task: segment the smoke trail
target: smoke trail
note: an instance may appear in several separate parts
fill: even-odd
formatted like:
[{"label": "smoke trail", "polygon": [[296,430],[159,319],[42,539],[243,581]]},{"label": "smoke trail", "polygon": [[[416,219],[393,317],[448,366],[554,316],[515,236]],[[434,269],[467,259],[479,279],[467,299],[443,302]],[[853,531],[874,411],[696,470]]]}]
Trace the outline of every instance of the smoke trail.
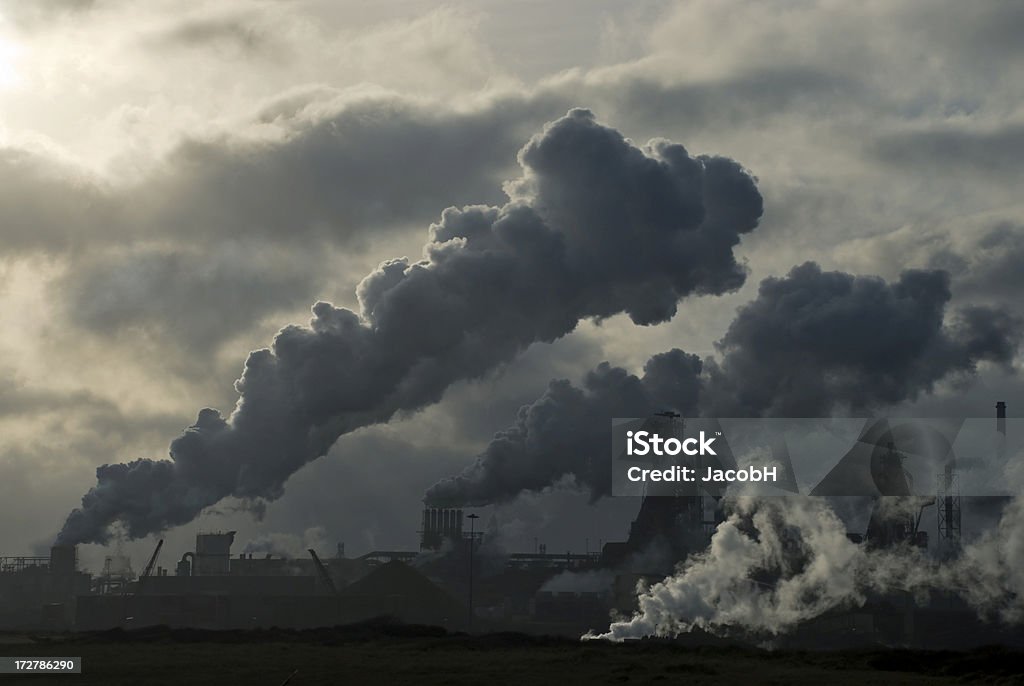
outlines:
[{"label": "smoke trail", "polygon": [[645,416],[668,407],[689,415],[695,410],[699,391],[701,361],[696,357],[675,349],[651,358],[646,364],[642,379],[604,362],[584,377],[582,390],[565,380],[552,381],[545,393],[534,403],[520,408],[514,425],[498,433],[477,460],[460,474],[440,481],[428,490],[425,499],[431,506],[480,506],[513,499],[522,491],[540,491],[568,475],[574,477],[577,486],[589,488],[594,499],[609,494],[611,486],[611,472],[607,464],[610,441],[609,421],[614,417]]},{"label": "smoke trail", "polygon": [[644,416],[670,408],[686,416],[729,417],[784,416],[826,416],[839,409],[858,412],[911,399],[953,374],[971,374],[982,359],[1009,366],[1021,342],[1022,323],[1001,310],[975,307],[960,311],[946,324],[946,306],[951,297],[946,274],[940,271],[905,271],[894,284],[878,278],[822,271],[814,262],[794,267],[786,277],[763,280],[757,298],[741,308],[718,346],[722,358],[701,360],[678,349],[649,358],[642,379],[604,363],[586,376],[580,389],[563,380],[554,381],[537,401],[520,409],[513,425],[498,433],[475,462],[460,474],[438,482],[425,495],[429,503],[450,506],[477,506],[510,500],[523,491],[540,491],[570,474],[596,498],[609,493],[611,472],[607,465],[611,418]]},{"label": "smoke trail", "polygon": [[598,124],[588,110],[573,110],[530,140],[518,154],[523,176],[505,186],[510,202],[500,207],[449,208],[432,228],[421,262],[397,259],[384,262],[358,285],[360,314],[319,301],[309,327],[288,326],[278,333],[271,348],[251,352],[236,386],[240,400],[227,420],[213,409],[202,409],[196,423],[170,445],[170,461],[139,460],[97,468],[97,482],[67,519],[58,539],[63,543],[103,542],[117,521],[132,538],[191,521],[202,509],[228,496],[269,499],[280,497],[285,480],[303,465],[326,453],[340,435],[437,401],[453,381],[481,376],[535,342],[554,340],[571,332],[581,319],[627,313],[636,324],[656,324],[674,316],[678,300],[690,294],[718,294],[740,287],[746,275],[732,253],[743,234],[757,227],[763,202],[751,177],[734,161],[720,157],[690,156],[682,146],[658,139],[641,150],[614,130]]}]

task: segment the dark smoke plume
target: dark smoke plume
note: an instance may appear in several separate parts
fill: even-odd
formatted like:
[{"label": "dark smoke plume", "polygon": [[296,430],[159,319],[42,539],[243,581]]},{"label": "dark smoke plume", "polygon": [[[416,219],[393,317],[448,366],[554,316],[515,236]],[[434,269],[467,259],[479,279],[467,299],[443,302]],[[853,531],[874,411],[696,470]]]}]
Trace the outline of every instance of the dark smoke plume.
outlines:
[{"label": "dark smoke plume", "polygon": [[691,417],[696,410],[700,383],[701,360],[696,356],[676,349],[653,357],[646,363],[643,377],[639,378],[623,369],[603,363],[585,376],[581,389],[566,380],[552,381],[544,394],[535,402],[520,408],[514,425],[498,433],[473,465],[460,474],[437,483],[426,494],[427,502],[435,506],[479,506],[510,500],[523,491],[540,491],[567,476],[573,477],[579,486],[589,488],[594,498],[609,494],[611,484],[607,460],[610,443],[610,420],[616,417],[644,416],[669,408]]},{"label": "dark smoke plume", "polygon": [[555,340],[572,331],[581,319],[627,313],[636,324],[656,324],[674,316],[678,300],[690,294],[719,294],[740,287],[746,275],[732,253],[742,234],[756,228],[763,204],[753,179],[736,162],[722,157],[690,156],[682,146],[658,140],[641,150],[614,130],[598,124],[588,110],[574,110],[530,140],[518,155],[523,176],[506,186],[510,202],[500,207],[449,208],[432,228],[422,261],[389,260],[366,277],[358,287],[361,314],[320,301],[314,307],[310,327],[288,326],[278,333],[271,348],[250,353],[236,388],[241,398],[228,419],[211,409],[202,410],[196,423],[170,445],[170,461],[141,460],[97,468],[97,483],[68,518],[58,539],[63,543],[107,541],[111,524],[119,523],[131,538],[192,521],[203,509],[226,497],[273,499],[281,496],[285,480],[303,465],[325,454],[342,434],[436,402],[453,382],[483,375],[536,342]]},{"label": "dark smoke plume", "polygon": [[722,358],[701,360],[676,349],[649,359],[642,379],[604,363],[585,377],[582,390],[565,381],[554,381],[537,401],[520,409],[513,426],[497,434],[475,463],[458,475],[438,482],[425,494],[428,503],[449,506],[479,506],[513,499],[523,491],[541,491],[569,475],[597,497],[608,493],[610,474],[607,463],[611,438],[610,419],[617,417],[640,417],[671,408],[686,416],[725,417],[825,417],[839,410],[861,413],[911,399],[952,375],[973,373],[977,362],[986,360],[1009,366],[1022,340],[1022,322],[1001,310],[979,307],[964,308],[946,322],[946,306],[950,299],[947,274],[940,271],[907,271],[893,284],[878,278],[823,271],[814,263],[793,267],[787,277],[764,279],[756,299],[743,306],[718,345]]},{"label": "dark smoke plume", "polygon": [[733,417],[781,416],[786,417],[828,416],[839,409],[857,414],[906,401],[932,391],[937,382],[958,374],[973,374],[977,363],[984,360],[1009,365],[1021,341],[1021,322],[1000,309],[970,307],[955,312],[947,321],[946,310],[951,297],[948,275],[942,271],[907,270],[893,284],[876,277],[822,271],[818,265],[809,262],[793,268],[785,278],[768,278],[761,283],[757,298],[742,308],[718,345],[722,361],[707,360],[707,392],[701,403],[708,416]]}]

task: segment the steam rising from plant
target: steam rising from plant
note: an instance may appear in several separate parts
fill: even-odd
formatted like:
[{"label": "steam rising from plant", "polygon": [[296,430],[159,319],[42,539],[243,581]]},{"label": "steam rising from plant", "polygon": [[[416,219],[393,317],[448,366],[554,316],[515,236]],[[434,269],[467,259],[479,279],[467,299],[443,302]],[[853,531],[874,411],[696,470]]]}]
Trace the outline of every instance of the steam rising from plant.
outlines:
[{"label": "steam rising from plant", "polygon": [[731,159],[691,155],[681,146],[659,139],[640,149],[614,130],[599,124],[588,110],[573,110],[530,140],[518,154],[523,176],[505,185],[510,200],[501,207],[448,208],[431,230],[422,261],[395,259],[384,262],[358,285],[359,313],[318,301],[309,327],[289,326],[279,332],[270,348],[251,352],[236,386],[240,399],[228,419],[209,408],[170,447],[170,460],[139,460],[97,468],[97,482],[67,519],[59,538],[60,543],[105,542],[111,525],[119,522],[132,538],[186,523],[223,498],[272,499],[281,496],[286,479],[307,463],[325,454],[341,435],[438,401],[452,382],[481,376],[534,343],[554,341],[572,331],[581,319],[627,313],[637,325],[657,324],[674,316],[678,300],[692,294],[720,294],[740,287],[746,275],[732,253],[743,234],[757,227],[763,202],[750,175]]},{"label": "steam rising from plant", "polygon": [[[847,539],[844,524],[820,501],[772,498],[760,501],[739,500],[735,511],[716,530],[706,551],[690,557],[677,573],[639,593],[639,611],[631,620],[612,623],[607,633],[598,637],[619,640],[650,635],[669,636],[699,628],[721,632],[737,627],[747,632],[777,634],[830,608],[863,601],[865,589],[857,584],[858,569],[864,566],[866,550]],[[768,584],[779,576],[777,583]]]},{"label": "steam rising from plant", "polygon": [[966,599],[984,617],[1019,623],[1024,617],[1024,509],[1019,499],[1012,500],[998,526],[964,549],[960,558],[941,563],[910,547],[877,551],[849,541],[843,524],[822,498],[739,499],[732,514],[716,529],[708,549],[684,562],[675,574],[647,588],[638,588],[639,611],[630,618],[612,623],[606,633],[583,637],[616,640],[654,636],[673,636],[699,629],[721,635],[735,634],[773,636],[787,632],[800,623],[834,609],[860,606],[871,593],[908,592],[923,599],[931,591],[954,591]]}]

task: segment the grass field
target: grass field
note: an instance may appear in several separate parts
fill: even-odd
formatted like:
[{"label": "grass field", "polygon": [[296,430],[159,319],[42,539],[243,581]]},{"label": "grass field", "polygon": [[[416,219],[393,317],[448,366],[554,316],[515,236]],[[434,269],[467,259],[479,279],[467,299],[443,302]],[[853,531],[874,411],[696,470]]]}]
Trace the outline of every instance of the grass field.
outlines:
[{"label": "grass field", "polygon": [[964,652],[859,651],[855,652],[770,652],[738,647],[691,647],[651,642],[616,644],[530,637],[518,634],[450,635],[431,628],[388,625],[368,625],[308,631],[213,632],[159,629],[79,635],[0,634],[0,656],[82,656],[83,674],[0,676],[0,683],[103,685],[252,684],[278,686],[293,674],[288,686],[339,684],[449,684],[453,685],[608,684],[680,683],[693,684],[890,684],[1024,683],[1024,653],[995,648]]}]

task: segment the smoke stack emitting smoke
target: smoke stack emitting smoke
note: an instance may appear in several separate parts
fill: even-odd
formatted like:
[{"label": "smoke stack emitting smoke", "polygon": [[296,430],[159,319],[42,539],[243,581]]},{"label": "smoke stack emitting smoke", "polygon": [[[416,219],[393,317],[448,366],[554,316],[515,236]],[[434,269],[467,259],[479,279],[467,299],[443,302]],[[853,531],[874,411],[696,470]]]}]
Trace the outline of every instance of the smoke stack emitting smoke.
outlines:
[{"label": "smoke stack emitting smoke", "polygon": [[681,298],[693,294],[720,294],[742,286],[746,273],[732,254],[742,235],[757,227],[763,202],[750,175],[729,158],[689,155],[683,147],[659,139],[641,150],[612,129],[599,125],[588,110],[573,110],[529,141],[519,154],[523,175],[505,187],[510,201],[501,207],[449,208],[432,228],[422,261],[388,260],[361,281],[357,291],[362,313],[317,302],[309,328],[290,326],[279,331],[271,348],[252,352],[236,385],[240,398],[227,420],[212,408],[200,411],[197,422],[171,444],[169,461],[140,460],[97,468],[97,483],[68,517],[57,541],[64,544],[108,541],[112,524],[119,523],[131,539],[194,520],[202,510],[226,497],[273,500],[282,494],[284,481],[303,465],[325,454],[342,434],[436,402],[453,382],[481,376],[538,341],[551,342],[571,332],[581,319],[627,313],[636,324],[654,324],[671,319]]}]

